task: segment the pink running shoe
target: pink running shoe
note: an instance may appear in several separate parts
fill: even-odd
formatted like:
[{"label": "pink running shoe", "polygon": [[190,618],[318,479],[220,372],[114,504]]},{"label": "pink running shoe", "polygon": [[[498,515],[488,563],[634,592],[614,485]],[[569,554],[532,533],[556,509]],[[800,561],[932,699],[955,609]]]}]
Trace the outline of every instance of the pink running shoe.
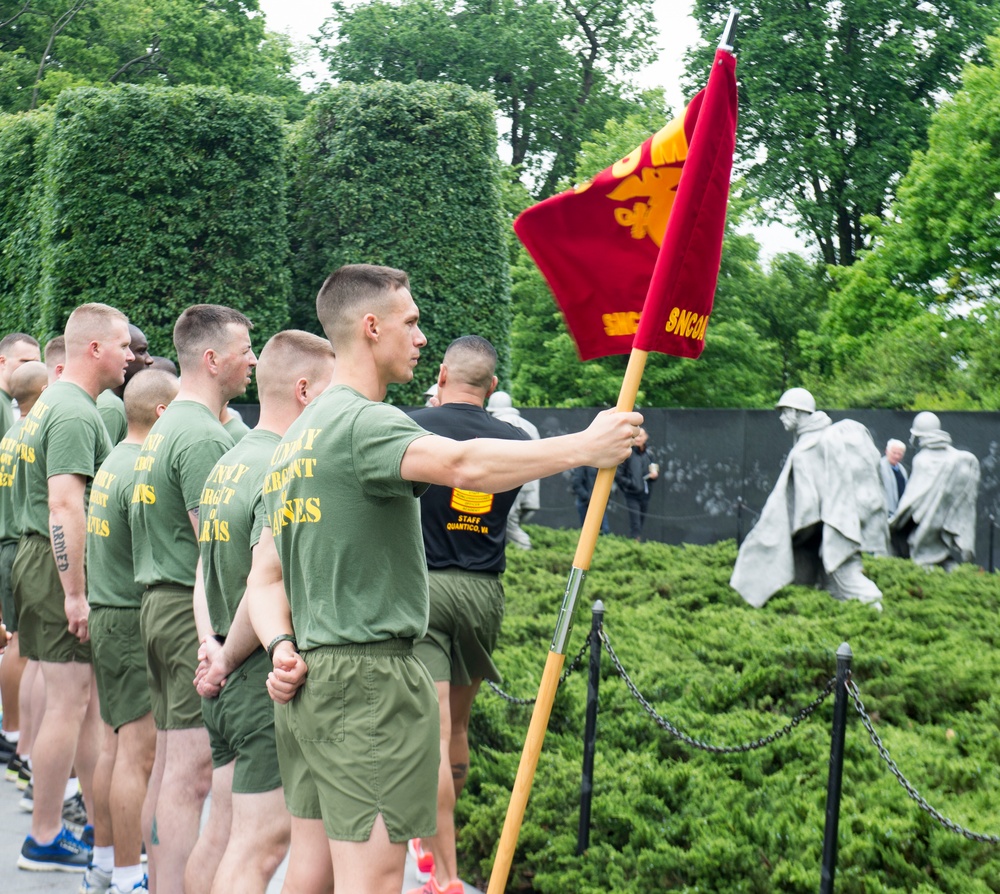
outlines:
[{"label": "pink running shoe", "polygon": [[429,881],[433,872],[434,866],[433,854],[423,850],[421,843],[421,839],[415,838],[408,841],[408,850],[416,865],[417,869],[416,873],[418,881],[425,883]]}]

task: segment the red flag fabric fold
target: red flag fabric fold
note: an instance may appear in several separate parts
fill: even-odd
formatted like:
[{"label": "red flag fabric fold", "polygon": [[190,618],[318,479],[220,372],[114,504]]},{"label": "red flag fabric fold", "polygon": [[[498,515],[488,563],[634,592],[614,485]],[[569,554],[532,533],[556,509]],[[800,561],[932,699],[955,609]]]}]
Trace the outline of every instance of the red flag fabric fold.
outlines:
[{"label": "red flag fabric fold", "polygon": [[[694,357],[692,315],[708,316],[717,278],[736,119],[735,60],[729,53],[718,52],[708,87],[695,96],[682,114],[628,155],[581,186],[550,198],[524,211],[513,224],[516,232],[549,283],[583,360],[631,351],[640,323],[647,294],[656,299],[657,319],[667,313],[645,342],[665,346],[645,348]],[[732,94],[728,141],[700,127],[709,94]],[[670,334],[664,331],[672,309],[670,294],[692,287],[691,265],[711,280],[705,311],[705,284],[693,291],[698,301],[683,300],[683,333],[677,336],[678,317]],[[688,238],[673,232],[672,225],[685,181],[691,181],[694,198],[686,200],[684,218],[697,228]],[[669,244],[682,250],[685,260],[654,276],[655,271],[664,264],[663,247]],[[723,174],[725,183],[713,182],[713,195],[704,213],[698,211],[697,193]],[[710,142],[713,161],[706,170],[698,141]],[[690,178],[687,172],[697,152],[699,174]],[[715,110],[711,120],[725,122],[726,116]],[[721,218],[715,210],[722,187]],[[718,246],[714,245],[714,227],[718,222]],[[727,168],[723,147],[730,144]],[[712,108],[723,105],[713,95]],[[721,85],[713,89],[713,79]]]},{"label": "red flag fabric fold", "polygon": [[720,49],[716,55],[663,241],[653,273],[634,343],[636,349],[694,358],[702,353],[719,273],[737,123],[737,88],[735,78],[735,56]]}]

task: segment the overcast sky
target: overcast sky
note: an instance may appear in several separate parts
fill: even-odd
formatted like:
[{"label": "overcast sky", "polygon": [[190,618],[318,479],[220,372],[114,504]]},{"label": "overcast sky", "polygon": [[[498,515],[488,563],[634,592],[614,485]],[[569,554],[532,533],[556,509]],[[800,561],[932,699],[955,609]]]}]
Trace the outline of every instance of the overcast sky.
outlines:
[{"label": "overcast sky", "polygon": [[[655,0],[654,6],[659,27],[658,50],[640,76],[640,83],[646,86],[663,86],[669,106],[677,113],[691,97],[682,95],[679,80],[683,67],[683,57],[686,49],[699,39],[698,27],[690,14],[692,0]],[[331,6],[330,0],[259,0],[261,9],[266,16],[269,30],[286,31],[296,42],[307,43],[318,33],[320,25],[329,14]],[[778,252],[791,251],[805,253],[805,247],[789,229],[782,227],[754,228],[753,233],[761,244],[764,258],[769,258]]]}]

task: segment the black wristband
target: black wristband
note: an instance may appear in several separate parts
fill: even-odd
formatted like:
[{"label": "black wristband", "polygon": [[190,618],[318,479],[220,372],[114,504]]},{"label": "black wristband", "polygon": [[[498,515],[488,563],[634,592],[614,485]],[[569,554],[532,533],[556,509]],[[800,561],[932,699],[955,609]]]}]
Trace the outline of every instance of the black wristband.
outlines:
[{"label": "black wristband", "polygon": [[273,654],[276,647],[282,642],[289,642],[292,644],[293,648],[297,650],[297,643],[293,634],[284,633],[274,637],[267,647],[267,654],[269,659],[273,661]]},{"label": "black wristband", "polygon": [[219,645],[225,645],[226,637],[222,635],[217,633],[210,634],[210,638],[214,639]]}]

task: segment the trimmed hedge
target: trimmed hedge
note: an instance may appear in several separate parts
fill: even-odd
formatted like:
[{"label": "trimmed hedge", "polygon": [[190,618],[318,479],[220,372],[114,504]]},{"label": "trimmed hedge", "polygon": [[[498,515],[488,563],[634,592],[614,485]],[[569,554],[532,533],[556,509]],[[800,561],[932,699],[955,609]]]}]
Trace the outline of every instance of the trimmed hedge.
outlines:
[{"label": "trimmed hedge", "polygon": [[[574,655],[584,640],[594,599],[605,602],[605,629],[626,669],[659,713],[696,738],[719,744],[747,743],[780,728],[834,676],[839,643],[847,640],[854,651],[853,676],[877,731],[902,771],[934,807],[977,833],[1000,834],[1000,708],[997,636],[1000,577],[966,564],[949,575],[899,559],[865,559],[866,570],[884,592],[884,613],[802,587],[786,587],[761,609],[749,608],[727,584],[737,552],[733,541],[702,547],[641,543],[612,536],[600,538],[567,653]],[[720,757],[690,748],[657,727],[635,701],[603,655],[590,849],[575,856],[586,699],[586,661],[558,690],[507,890],[545,894],[646,894],[653,891],[814,893],[819,887],[833,699],[783,739],[752,753]],[[916,805],[891,775],[849,704],[836,888],[839,894],[1000,892],[998,847],[975,842],[942,828]],[[508,550],[506,618],[495,660],[505,678],[503,688],[516,696],[535,696],[579,532],[531,526],[532,551]],[[470,778],[457,807],[462,876],[485,890],[530,717],[530,709],[511,706],[484,688],[472,709]]]},{"label": "trimmed hedge", "polygon": [[82,302],[101,301],[119,308],[147,333],[152,353],[172,355],[171,332],[178,313],[191,304],[207,302],[233,306],[245,312],[255,323],[254,342],[258,346],[287,323],[288,286],[283,126],[280,111],[272,101],[212,88],[148,88],[127,86],[116,89],[86,88],[64,92],[58,99],[46,168],[42,235],[41,316],[35,329],[51,334],[61,332],[69,312]]},{"label": "trimmed hedge", "polygon": [[17,331],[34,332],[38,321],[39,250],[41,171],[46,155],[46,147],[51,131],[52,117],[49,111],[0,116],[0,301],[2,305],[2,333]]},{"label": "trimmed hedge", "polygon": [[509,371],[510,285],[500,192],[493,101],[487,96],[456,85],[417,82],[405,85],[383,82],[363,85],[345,84],[331,89],[313,101],[304,121],[295,129],[289,156],[297,172],[291,192],[294,297],[292,303],[293,324],[316,331],[315,296],[325,277],[340,264],[364,262],[401,268],[408,272],[428,343],[414,383],[390,391],[390,399],[399,403],[422,404],[421,392],[437,377],[437,366],[449,341],[463,334],[478,334],[491,340],[501,356],[501,381]]}]

